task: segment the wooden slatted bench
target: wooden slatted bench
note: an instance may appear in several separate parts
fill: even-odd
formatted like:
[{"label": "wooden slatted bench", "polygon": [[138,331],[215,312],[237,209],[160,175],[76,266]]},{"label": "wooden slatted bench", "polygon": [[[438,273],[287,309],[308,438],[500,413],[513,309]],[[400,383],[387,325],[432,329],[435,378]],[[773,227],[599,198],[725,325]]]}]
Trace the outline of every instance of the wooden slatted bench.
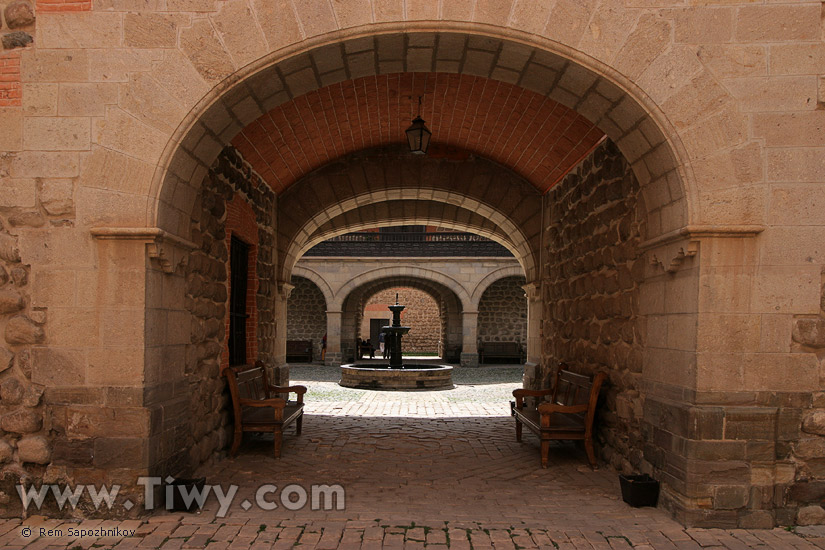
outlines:
[{"label": "wooden slatted bench", "polygon": [[524,357],[521,344],[518,342],[482,342],[479,347],[479,362],[482,363],[489,359],[516,359],[517,362],[523,362]]},{"label": "wooden slatted bench", "polygon": [[286,360],[289,361],[305,360],[307,362],[312,362],[313,354],[312,340],[288,340],[286,343]]},{"label": "wooden slatted bench", "polygon": [[[570,372],[563,363],[557,371],[553,388],[546,390],[535,390],[519,389],[512,391],[516,401],[511,410],[516,422],[516,438],[519,443],[522,439],[522,425],[540,436],[542,468],[547,468],[550,440],[582,440],[591,466],[596,469],[597,464],[593,446],[593,422],[602,384],[606,377],[606,373],[597,373],[592,380],[586,376]],[[549,402],[539,402],[537,408],[526,407],[525,397],[550,398]]]},{"label": "wooden slatted bench", "polygon": [[[234,457],[242,441],[243,432],[270,432],[274,434],[274,457],[279,458],[281,454],[283,428],[294,422],[296,426],[296,435],[301,435],[303,408],[303,396],[308,389],[303,386],[271,386],[266,368],[260,360],[253,365],[248,365],[225,368],[223,372],[229,386],[234,412],[234,438],[230,453]],[[293,393],[297,394],[297,401],[287,401],[277,395]]]}]

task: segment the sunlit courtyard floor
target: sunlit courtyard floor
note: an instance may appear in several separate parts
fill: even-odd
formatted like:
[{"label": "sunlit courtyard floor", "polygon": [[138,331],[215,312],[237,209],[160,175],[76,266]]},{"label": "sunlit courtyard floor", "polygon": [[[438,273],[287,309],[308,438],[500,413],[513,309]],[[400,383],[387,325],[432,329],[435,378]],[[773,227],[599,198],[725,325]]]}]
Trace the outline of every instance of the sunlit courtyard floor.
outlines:
[{"label": "sunlit courtyard floor", "polygon": [[[21,537],[20,521],[6,522],[0,542],[3,548],[139,547],[144,548],[376,549],[380,548],[487,549],[658,549],[825,548],[825,530],[817,527],[763,530],[685,529],[660,509],[630,507],[621,500],[617,474],[607,466],[591,471],[580,446],[558,443],[551,449],[551,468],[540,469],[537,438],[526,432],[523,443],[516,442],[509,406],[512,390],[520,386],[521,368],[494,366],[471,369],[455,368],[453,390],[392,392],[346,389],[337,385],[338,369],[319,366],[292,366],[290,383],[308,386],[303,434],[297,437],[291,427],[285,435],[281,460],[272,458],[272,436],[247,436],[237,457],[219,460],[198,472],[211,484],[238,488],[231,504],[222,510],[218,499],[210,498],[202,512],[194,514],[159,513],[144,522],[103,522],[88,520],[81,525],[118,525],[137,529],[135,536],[125,538],[43,539]],[[322,509],[334,501],[320,498],[313,507],[312,488],[323,485],[340,486],[339,509]],[[61,525],[58,520],[28,519],[29,524]],[[305,493],[307,504],[295,503]]]}]

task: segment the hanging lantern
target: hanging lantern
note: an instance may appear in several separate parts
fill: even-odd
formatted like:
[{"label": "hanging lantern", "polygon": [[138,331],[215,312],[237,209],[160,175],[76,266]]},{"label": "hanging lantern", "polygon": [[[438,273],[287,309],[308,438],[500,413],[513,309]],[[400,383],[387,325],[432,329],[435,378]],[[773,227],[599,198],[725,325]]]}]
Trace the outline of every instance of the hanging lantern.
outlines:
[{"label": "hanging lantern", "polygon": [[422,96],[418,97],[418,114],[412,122],[411,126],[405,131],[411,152],[415,154],[426,154],[432,133],[426,126],[424,121],[420,115],[421,110]]},{"label": "hanging lantern", "polygon": [[406,131],[410,151],[415,154],[426,154],[432,133],[426,126],[424,120],[418,115],[412,122],[411,126]]}]

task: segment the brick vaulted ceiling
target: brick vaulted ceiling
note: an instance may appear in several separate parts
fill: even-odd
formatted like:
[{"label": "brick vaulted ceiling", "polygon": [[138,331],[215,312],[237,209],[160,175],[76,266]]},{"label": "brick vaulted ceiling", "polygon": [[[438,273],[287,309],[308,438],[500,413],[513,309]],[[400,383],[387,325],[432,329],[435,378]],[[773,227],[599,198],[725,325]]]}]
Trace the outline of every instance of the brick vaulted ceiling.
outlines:
[{"label": "brick vaulted ceiling", "polygon": [[433,133],[431,148],[455,148],[483,156],[512,169],[543,192],[559,181],[597,144],[604,134],[581,115],[544,96],[507,83],[477,76],[442,73],[401,73],[359,78],[327,86],[298,97],[275,108],[247,126],[231,142],[278,194],[308,173],[343,155],[363,149],[406,142],[404,132],[416,114],[418,96],[423,96],[422,116]]}]

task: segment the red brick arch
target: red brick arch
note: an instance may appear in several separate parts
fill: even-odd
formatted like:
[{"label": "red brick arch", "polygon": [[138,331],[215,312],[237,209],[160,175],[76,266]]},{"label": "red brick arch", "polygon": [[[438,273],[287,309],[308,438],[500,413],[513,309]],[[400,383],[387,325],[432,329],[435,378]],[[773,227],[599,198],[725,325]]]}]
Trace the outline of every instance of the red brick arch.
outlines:
[{"label": "red brick arch", "polygon": [[543,192],[553,186],[595,146],[604,134],[583,116],[547,97],[512,84],[472,75],[439,73],[402,73],[363,77],[338,83],[312,91],[274,108],[250,124],[233,139],[232,143],[276,192],[280,193],[306,174],[344,155],[363,149],[405,143],[404,131],[417,113],[417,97],[423,96],[421,115],[433,133],[431,154],[445,154],[447,148],[460,148],[486,157],[515,171]]}]

